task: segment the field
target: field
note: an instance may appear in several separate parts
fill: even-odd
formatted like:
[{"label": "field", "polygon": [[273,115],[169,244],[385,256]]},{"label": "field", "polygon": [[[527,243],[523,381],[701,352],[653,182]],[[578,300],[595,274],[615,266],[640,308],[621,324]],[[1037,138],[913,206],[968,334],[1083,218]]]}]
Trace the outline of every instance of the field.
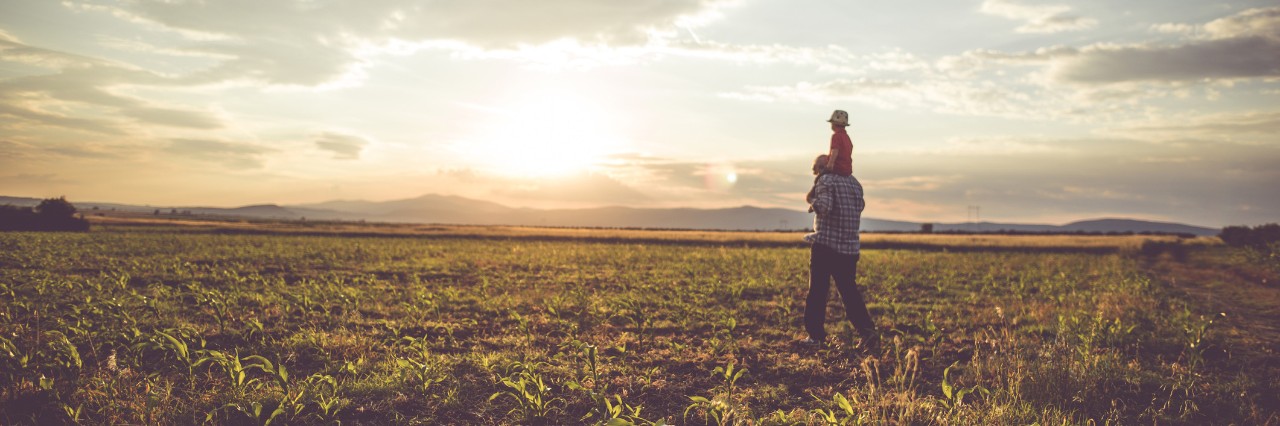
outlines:
[{"label": "field", "polygon": [[885,342],[876,352],[863,350],[833,296],[827,322],[832,339],[820,350],[799,347],[809,251],[791,234],[403,226],[354,226],[210,223],[97,222],[92,233],[0,233],[0,424],[54,424],[658,424],[1280,424],[1280,292],[1275,267],[1204,239],[1184,243],[1164,236],[1154,250],[1143,249],[1144,237],[1004,237],[868,235],[858,275]]}]

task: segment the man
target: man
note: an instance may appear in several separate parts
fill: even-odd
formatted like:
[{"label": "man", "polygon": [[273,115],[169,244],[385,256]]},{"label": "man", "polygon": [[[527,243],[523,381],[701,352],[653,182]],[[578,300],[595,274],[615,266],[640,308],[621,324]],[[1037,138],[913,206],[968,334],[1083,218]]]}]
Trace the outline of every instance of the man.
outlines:
[{"label": "man", "polygon": [[878,347],[879,341],[875,326],[856,283],[856,270],[860,254],[859,229],[861,213],[865,206],[862,187],[856,178],[828,172],[828,155],[821,155],[815,161],[813,167],[814,174],[818,176],[807,200],[816,214],[813,233],[807,234],[803,239],[812,244],[810,264],[810,281],[804,316],[806,332],[810,335],[799,343],[804,346],[813,347],[821,346],[826,336],[824,322],[831,280],[834,279],[845,308],[847,317],[862,337],[861,346],[873,350]]}]

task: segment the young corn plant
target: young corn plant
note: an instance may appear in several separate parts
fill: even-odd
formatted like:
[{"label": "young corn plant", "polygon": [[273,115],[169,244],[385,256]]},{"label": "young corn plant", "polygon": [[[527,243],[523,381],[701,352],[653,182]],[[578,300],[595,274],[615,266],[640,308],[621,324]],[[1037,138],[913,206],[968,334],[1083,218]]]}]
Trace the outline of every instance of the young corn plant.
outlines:
[{"label": "young corn plant", "polygon": [[74,408],[69,405],[65,404],[59,404],[62,411],[66,416],[67,420],[71,423],[76,424],[80,423],[83,411],[83,404],[78,405]]},{"label": "young corn plant", "polygon": [[[194,371],[196,359],[192,357],[198,349],[193,349],[185,339],[191,338],[187,334],[193,334],[180,329],[171,329],[166,331],[156,331],[151,335],[133,346],[133,350],[138,352],[155,351],[164,354],[166,358],[171,358],[182,368],[186,370],[186,376],[189,381],[194,381]],[[205,343],[203,339],[196,338],[200,348],[204,347]]]},{"label": "young corn plant", "polygon": [[75,345],[71,343],[67,336],[63,332],[51,330],[45,333],[51,337],[46,344],[48,351],[51,364],[63,370],[74,370],[78,371],[84,366],[79,351]]},{"label": "young corn plant", "polygon": [[[270,361],[261,356],[253,355],[246,357],[240,357],[238,350],[230,354],[220,351],[213,350],[205,352],[205,356],[195,361],[193,368],[206,364],[212,364],[221,368],[225,378],[227,378],[234,389],[241,390],[255,384],[258,379],[248,379],[248,373],[252,370],[257,370],[274,375],[278,372]],[[284,375],[283,382],[287,384],[287,372],[281,371]]]},{"label": "young corn plant", "polygon": [[221,407],[206,413],[205,423],[241,423],[235,421],[235,417],[225,418],[220,418],[219,413],[226,413],[239,414],[241,418],[247,419],[252,424],[263,426],[269,426],[282,415],[287,413],[286,407],[282,404],[278,404],[273,408],[256,401],[247,403],[239,402],[235,402],[226,404]]},{"label": "young corn plant", "polygon": [[318,410],[317,414],[320,420],[331,423],[335,422],[339,411],[347,405],[349,401],[338,396],[338,383],[336,379],[329,375],[321,374],[317,373],[310,376],[303,383],[312,395],[312,399]]},{"label": "young corn plant", "polygon": [[561,400],[550,396],[551,387],[547,386],[542,376],[521,366],[514,366],[518,371],[514,375],[500,379],[500,384],[506,388],[491,395],[488,400],[493,401],[499,398],[505,397],[512,400],[516,403],[516,407],[509,411],[507,415],[518,414],[524,422],[533,423],[546,420],[549,414],[557,409],[554,404]]},{"label": "young corn plant", "polygon": [[591,410],[578,420],[585,423],[593,419],[596,424],[614,425],[623,424],[647,424],[651,422],[641,417],[641,407],[626,404],[618,394],[611,399],[606,395],[607,387],[599,379],[599,366],[598,347],[575,340],[572,344],[581,347],[583,352],[582,357],[586,362],[585,368],[591,380],[591,386],[589,387],[576,381],[570,381],[565,385],[570,389],[586,392],[588,396],[594,403]]},{"label": "young corn plant", "polygon": [[29,379],[35,376],[35,369],[31,368],[31,358],[30,354],[24,354],[12,341],[0,336],[0,378],[3,378],[5,383],[18,383],[20,379],[25,377]]},{"label": "young corn plant", "polygon": [[1191,318],[1191,312],[1184,308],[1184,314],[1185,320],[1181,322],[1184,333],[1184,338],[1187,348],[1186,352],[1189,366],[1194,369],[1204,364],[1206,337],[1210,328],[1216,320],[1227,317],[1225,313],[1218,313],[1206,319],[1202,314],[1195,319]]},{"label": "young corn plant", "polygon": [[962,387],[958,388],[951,383],[950,372],[959,362],[955,362],[945,369],[941,386],[944,398],[943,403],[948,407],[954,409],[964,404],[964,398],[969,395],[976,393],[984,396],[989,396],[990,392],[988,389],[980,385],[976,385],[965,388]]},{"label": "young corn plant", "polygon": [[865,414],[860,415],[855,409],[850,401],[842,393],[836,393],[829,402],[830,408],[825,409],[819,408],[812,411],[825,425],[831,426],[862,425],[868,419]]},{"label": "young corn plant", "polygon": [[445,380],[444,375],[436,371],[424,352],[420,359],[408,358],[397,358],[396,362],[402,377],[413,385],[415,390],[425,395],[432,391],[435,386]]},{"label": "young corn plant", "polygon": [[699,396],[689,397],[692,403],[685,408],[684,417],[687,421],[690,411],[698,409],[704,412],[709,420],[721,426],[735,423],[739,421],[736,407],[733,399],[736,383],[746,372],[746,368],[735,368],[735,363],[731,362],[725,366],[715,368],[710,375],[723,380],[719,388],[725,393],[723,397],[714,397],[710,398]]},{"label": "young corn plant", "polygon": [[219,327],[219,333],[225,333],[227,321],[230,319],[230,311],[228,308],[227,297],[219,291],[212,289],[204,289],[198,284],[191,284],[187,287],[190,294],[194,299],[197,306],[208,306],[213,312],[213,316]]},{"label": "young corn plant", "polygon": [[265,339],[265,327],[263,323],[253,317],[244,321],[244,325],[241,334],[245,336],[247,340],[253,340],[262,343]]}]

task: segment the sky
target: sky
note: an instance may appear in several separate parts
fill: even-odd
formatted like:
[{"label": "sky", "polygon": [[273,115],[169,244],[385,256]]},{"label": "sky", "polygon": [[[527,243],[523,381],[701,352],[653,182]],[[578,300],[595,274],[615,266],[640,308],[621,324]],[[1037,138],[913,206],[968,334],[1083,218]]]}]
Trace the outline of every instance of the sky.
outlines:
[{"label": "sky", "polygon": [[203,206],[312,203],[339,199],[379,201],[442,193],[537,209],[606,206],[719,208],[746,205],[803,210],[813,157],[828,150],[832,109],[850,112],[855,174],[866,190],[866,217],[931,222],[969,221],[976,206],[982,220],[1058,224],[1090,218],[1135,218],[1212,226],[1261,224],[1280,220],[1280,8],[1272,1],[1137,0],[1117,1],[998,0],[904,1],[754,0],[120,0],[6,0],[0,3],[0,195],[156,205]]}]

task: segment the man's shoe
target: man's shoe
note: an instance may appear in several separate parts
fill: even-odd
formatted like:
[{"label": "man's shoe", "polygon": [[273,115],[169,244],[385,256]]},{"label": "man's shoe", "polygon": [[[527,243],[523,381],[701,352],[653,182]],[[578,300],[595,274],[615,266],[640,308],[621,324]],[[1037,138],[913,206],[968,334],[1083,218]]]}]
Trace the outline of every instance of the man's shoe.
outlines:
[{"label": "man's shoe", "polygon": [[818,348],[822,346],[822,341],[816,340],[810,337],[804,339],[797,342],[801,347],[810,348]]}]

